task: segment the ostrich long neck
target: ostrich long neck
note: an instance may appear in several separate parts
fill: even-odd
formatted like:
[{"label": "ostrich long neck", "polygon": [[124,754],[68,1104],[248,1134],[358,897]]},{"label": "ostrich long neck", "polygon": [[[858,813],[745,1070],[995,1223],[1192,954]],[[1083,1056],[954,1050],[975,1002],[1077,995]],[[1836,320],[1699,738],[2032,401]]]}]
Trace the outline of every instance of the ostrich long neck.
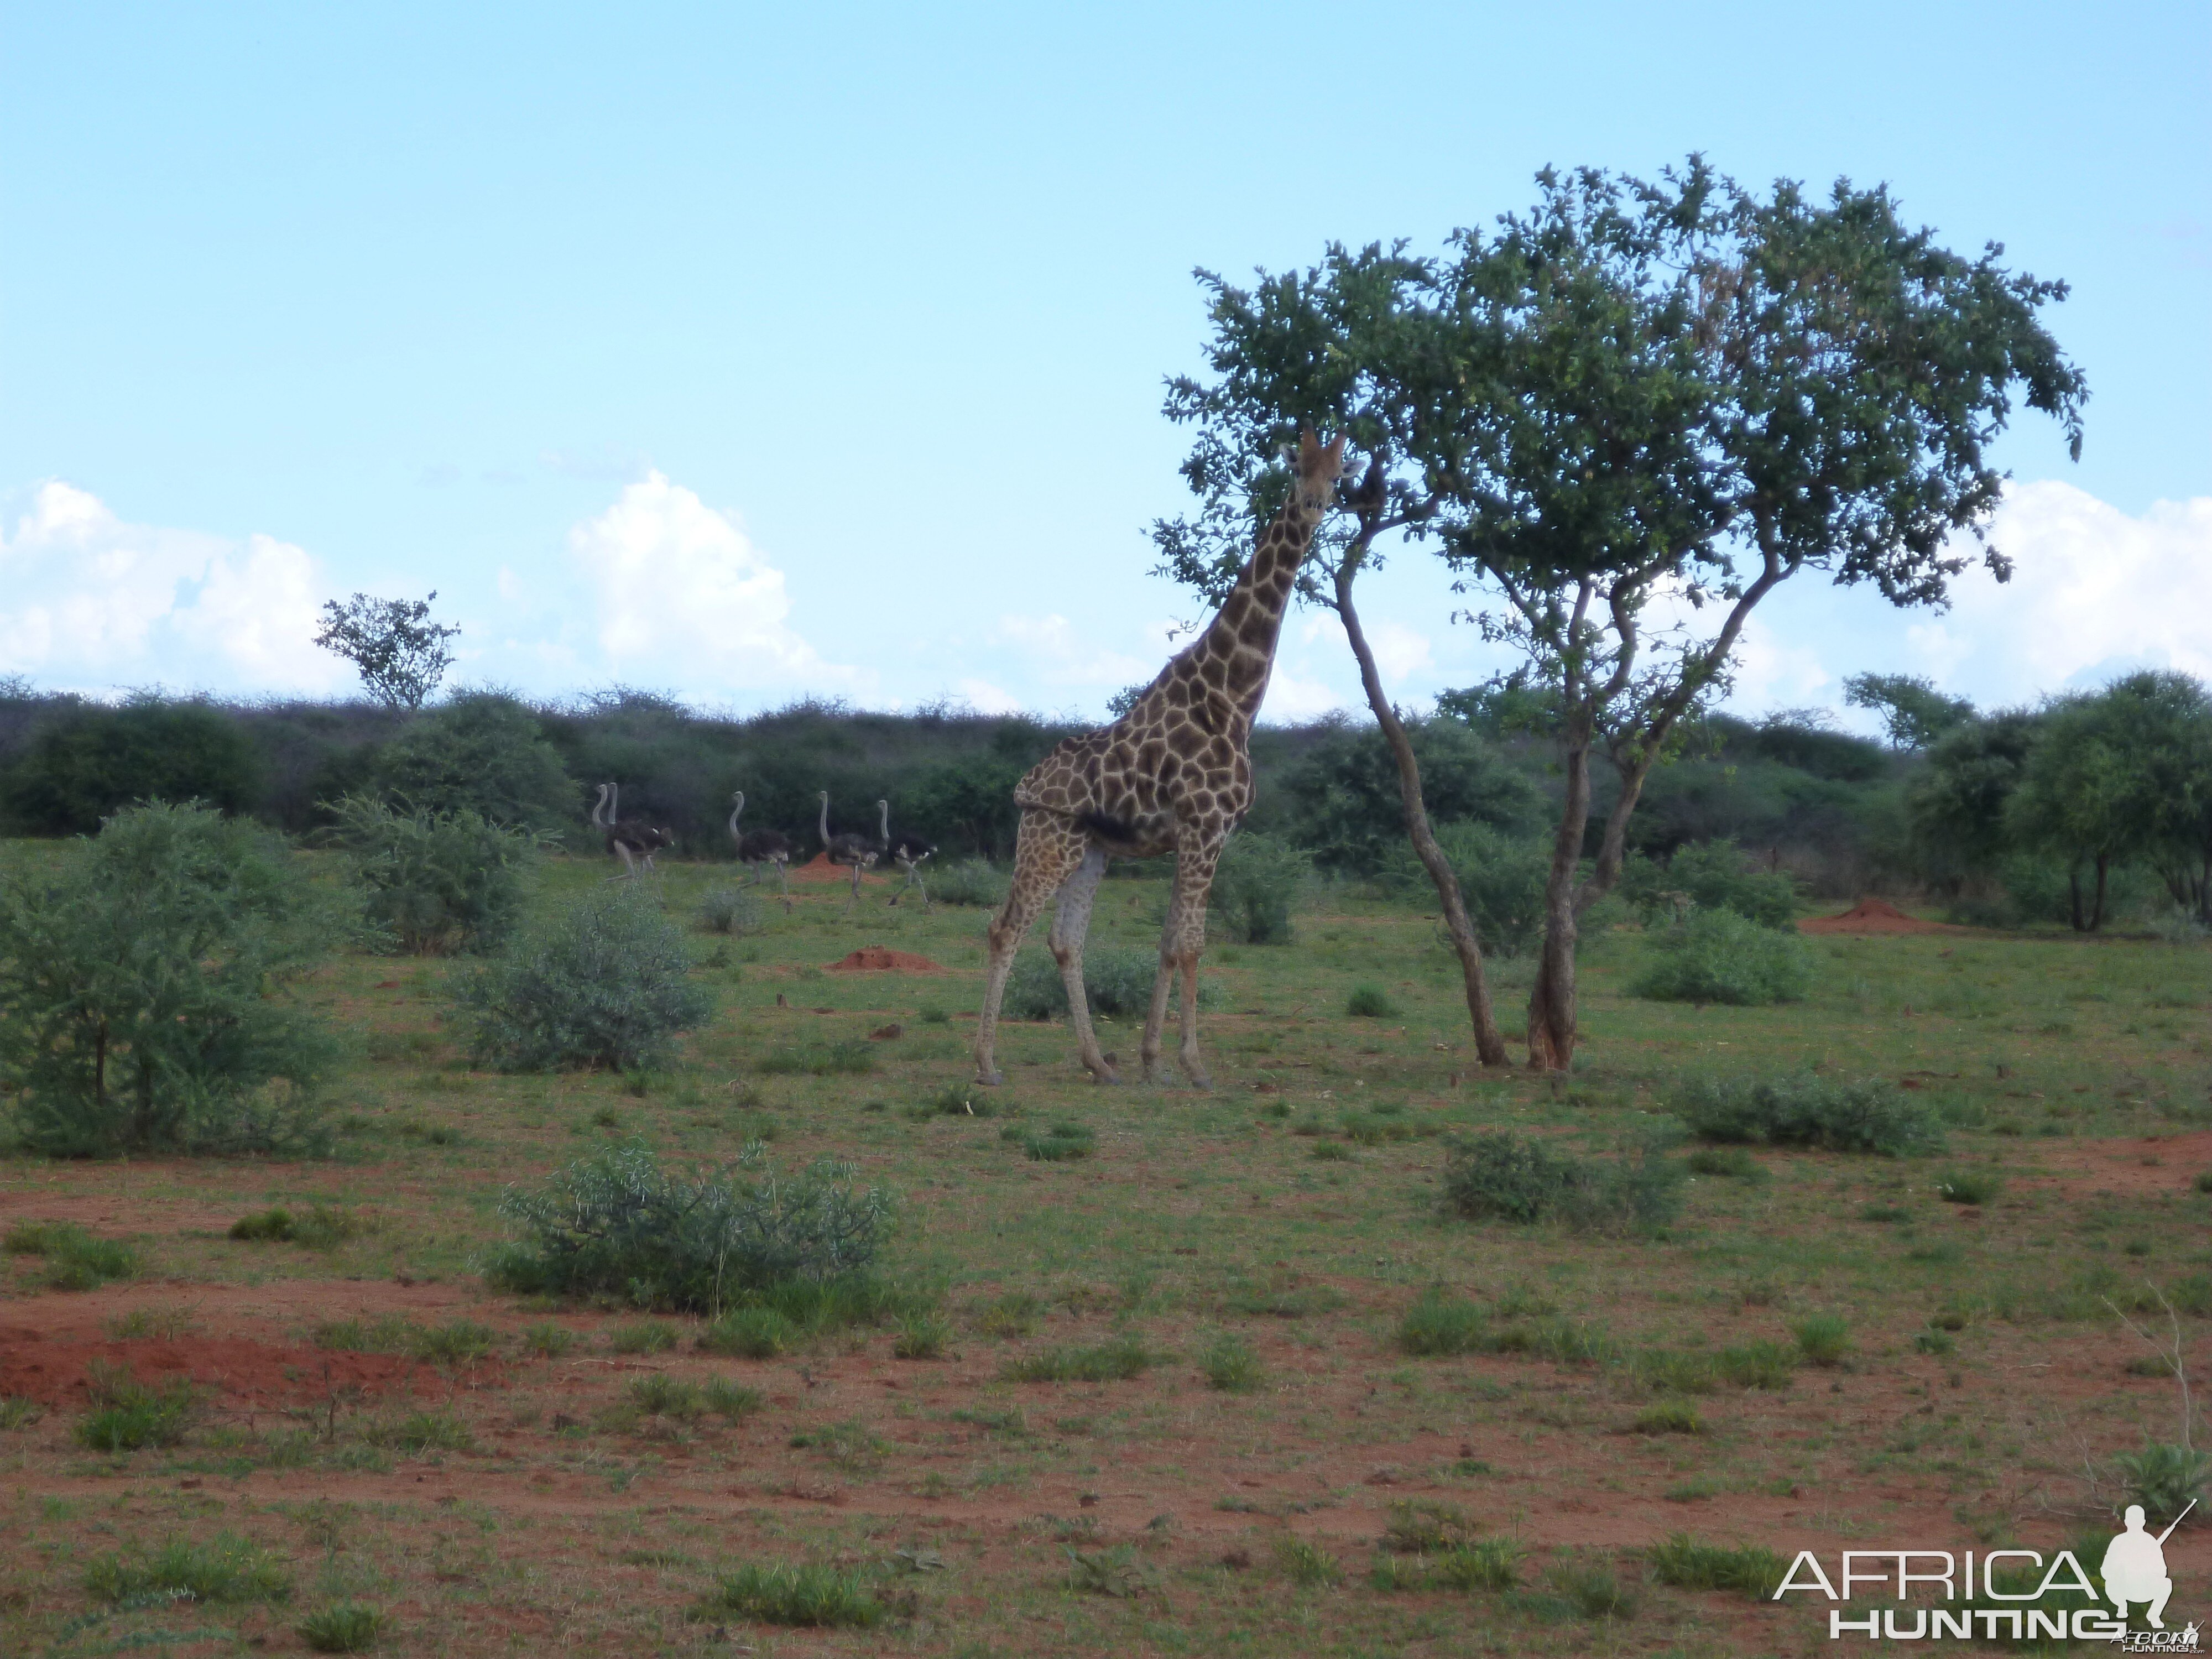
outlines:
[{"label": "ostrich long neck", "polygon": [[828,815],[828,799],[825,793],[821,799],[820,815],[820,836],[825,847],[829,845],[831,838]]},{"label": "ostrich long neck", "polygon": [[880,838],[882,846],[887,850],[890,847],[891,839],[889,829],[887,801],[879,801],[880,818]]},{"label": "ostrich long neck", "polygon": [[739,836],[739,821],[744,806],[744,798],[741,793],[735,797],[735,804],[728,822],[728,829],[733,838]]}]

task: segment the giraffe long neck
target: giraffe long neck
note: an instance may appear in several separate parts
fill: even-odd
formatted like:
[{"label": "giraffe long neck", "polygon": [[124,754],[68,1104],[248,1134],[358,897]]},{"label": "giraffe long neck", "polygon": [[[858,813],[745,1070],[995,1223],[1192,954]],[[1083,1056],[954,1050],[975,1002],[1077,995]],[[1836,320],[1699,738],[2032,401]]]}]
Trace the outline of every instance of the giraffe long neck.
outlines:
[{"label": "giraffe long neck", "polygon": [[1283,620],[1319,514],[1304,507],[1295,485],[1290,500],[1259,536],[1255,550],[1199,645],[1201,659],[1218,659],[1228,665],[1224,688],[1247,719],[1255,716],[1265,695]]}]

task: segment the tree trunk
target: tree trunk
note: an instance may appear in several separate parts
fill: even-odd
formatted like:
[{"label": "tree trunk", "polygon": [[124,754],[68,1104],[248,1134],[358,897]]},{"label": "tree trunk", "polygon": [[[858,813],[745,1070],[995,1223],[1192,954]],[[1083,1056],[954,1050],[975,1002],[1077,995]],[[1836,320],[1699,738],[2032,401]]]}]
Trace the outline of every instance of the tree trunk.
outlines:
[{"label": "tree trunk", "polygon": [[2086,931],[2080,879],[2079,860],[2077,859],[2069,865],[2069,918],[2072,929],[2078,933]]},{"label": "tree trunk", "polygon": [[1578,933],[1577,878],[1589,807],[1589,733],[1576,729],[1568,734],[1564,753],[1566,793],[1555,838],[1545,899],[1545,926],[1537,971],[1528,1002],[1527,1038],[1529,1066],[1539,1071],[1564,1071],[1571,1065],[1575,1044],[1577,1004],[1575,953]]},{"label": "tree trunk", "polygon": [[1407,831],[1413,848],[1437,890],[1446,929],[1462,968],[1467,1002],[1479,1058],[1484,1066],[1509,1065],[1504,1041],[1497,1025],[1479,945],[1453,869],[1435,841],[1425,811],[1417,761],[1404,726],[1385,694],[1375,659],[1352,601],[1352,586],[1364,548],[1364,542],[1349,550],[1335,572],[1336,607],[1358,665],[1366,695],[1397,767]]},{"label": "tree trunk", "polygon": [[2100,929],[2106,907],[2110,855],[2101,851],[2095,857],[2095,878],[2094,902],[2088,928],[2093,933]]}]

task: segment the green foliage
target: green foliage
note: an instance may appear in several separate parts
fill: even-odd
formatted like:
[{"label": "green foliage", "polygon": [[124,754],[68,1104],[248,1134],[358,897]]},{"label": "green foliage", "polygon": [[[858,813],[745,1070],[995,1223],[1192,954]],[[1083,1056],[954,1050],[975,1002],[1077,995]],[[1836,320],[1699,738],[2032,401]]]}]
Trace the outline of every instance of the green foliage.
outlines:
[{"label": "green foliage", "polygon": [[360,1222],[348,1213],[318,1202],[305,1215],[297,1215],[282,1206],[240,1218],[230,1226],[227,1236],[234,1241],[294,1243],[317,1250],[331,1250],[364,1230]]},{"label": "green foliage", "polygon": [[1724,1382],[1736,1388],[1775,1390],[1788,1389],[1793,1381],[1794,1356],[1778,1343],[1762,1340],[1723,1348],[1714,1358],[1714,1371]]},{"label": "green foliage", "polygon": [[720,1376],[709,1378],[704,1387],[702,1398],[707,1409],[732,1422],[756,1414],[764,1407],[764,1400],[759,1390]]},{"label": "green foliage", "polygon": [[1810,1364],[1821,1367],[1832,1367],[1840,1364],[1850,1349],[1848,1322],[1841,1316],[1832,1314],[1811,1315],[1795,1322],[1790,1328],[1802,1360]]},{"label": "green foliage", "polygon": [[349,1653],[367,1651],[375,1644],[389,1623],[385,1613],[362,1603],[337,1603],[311,1613],[296,1626],[297,1632],[308,1648],[318,1652]]},{"label": "green foliage", "polygon": [[336,935],[328,895],[314,889],[287,848],[265,833],[202,807],[151,805],[117,813],[93,842],[71,848],[51,876],[21,868],[0,877],[0,1079],[13,1086],[8,1104],[25,1146],[52,1156],[109,1156],[137,1150],[204,1152],[299,1149],[317,1143],[313,1092],[335,1050],[324,1029],[280,989],[324,957]]},{"label": "green foliage", "polygon": [[1391,1018],[1399,1017],[1401,1011],[1396,1004],[1381,987],[1370,983],[1362,983],[1354,986],[1347,996],[1346,1007],[1347,1018]]},{"label": "green foliage", "polygon": [[680,1339],[677,1328],[667,1322],[659,1320],[629,1321],[613,1328],[609,1333],[609,1346],[617,1355],[633,1356],[665,1352],[675,1347]]},{"label": "green foliage", "polygon": [[1200,1356],[1200,1367],[1210,1388],[1224,1392],[1249,1392],[1259,1387],[1263,1374],[1261,1361],[1247,1343],[1234,1333],[1224,1333],[1216,1338]]},{"label": "green foliage", "polygon": [[543,1322],[526,1328],[522,1334],[523,1345],[526,1352],[537,1357],[549,1359],[562,1358],[575,1346],[579,1340],[577,1333],[565,1327],[549,1322]]},{"label": "green foliage", "polygon": [[701,1351],[754,1359],[774,1358],[787,1352],[801,1339],[802,1333],[795,1323],[775,1309],[762,1306],[749,1306],[728,1310],[709,1325],[696,1340]]},{"label": "green foliage", "polygon": [[354,664],[372,696],[391,708],[412,713],[434,691],[453,659],[448,641],[459,635],[459,628],[429,621],[429,602],[437,597],[434,590],[423,600],[378,599],[357,592],[348,601],[326,601],[314,643]]},{"label": "green foliage", "polygon": [[[1323,869],[1364,876],[1403,869],[1404,811],[1397,767],[1384,738],[1376,729],[1345,727],[1328,734],[1284,771],[1274,789],[1282,804],[1273,821],[1290,842],[1308,849]],[[1460,720],[1442,718],[1407,722],[1407,732],[1420,769],[1425,808],[1438,825],[1479,824],[1510,834],[1521,830],[1541,811],[1539,793],[1528,777]]]},{"label": "green foliage", "polygon": [[697,1382],[662,1372],[652,1372],[632,1380],[626,1389],[628,1399],[640,1409],[650,1414],[687,1420],[699,1417],[707,1408],[703,1390]]},{"label": "green foliage", "polygon": [[11,1228],[0,1245],[7,1255],[40,1256],[46,1263],[45,1279],[49,1288],[64,1291],[88,1291],[112,1280],[134,1278],[141,1269],[138,1252],[121,1241],[97,1237],[73,1223],[19,1223]]},{"label": "green foliage", "polygon": [[756,1064],[756,1069],[764,1075],[809,1075],[817,1076],[866,1074],[877,1069],[877,1052],[874,1045],[864,1038],[850,1039],[781,1048],[763,1055]]},{"label": "green foliage", "polygon": [[1473,1303],[1431,1287],[1423,1291],[1402,1317],[1397,1334],[1398,1346],[1407,1353],[1425,1356],[1451,1356],[1479,1351],[1484,1345],[1487,1325],[1481,1310]]},{"label": "green foliage", "polygon": [[1637,854],[1624,861],[1618,888],[1620,897],[1640,914],[1648,926],[1674,920],[1692,911],[1729,911],[1767,928],[1793,929],[1798,899],[1795,883],[1787,874],[1754,869],[1734,845],[1711,842],[1681,847],[1662,863]]},{"label": "green foliage", "polygon": [[1555,1150],[1553,1145],[1504,1131],[1486,1131],[1452,1147],[1448,1155],[1443,1182],[1445,1206],[1466,1218],[1501,1220],[1522,1224],[1554,1220],[1575,1230],[1616,1231],[1658,1226],[1674,1216],[1680,1206],[1680,1171],[1644,1150],[1607,1159],[1586,1159]]},{"label": "green foliage", "polygon": [[450,1412],[414,1412],[391,1418],[370,1419],[359,1425],[356,1432],[364,1443],[381,1449],[419,1454],[427,1451],[469,1451],[475,1443],[468,1427]]},{"label": "green foliage", "polygon": [[1936,1189],[1939,1197],[1947,1202],[1964,1205],[1978,1206],[1994,1200],[2003,1188],[2003,1177],[1995,1170],[1955,1169],[1942,1173],[1936,1178]]},{"label": "green foliage", "polygon": [[1565,1600],[1578,1615],[1586,1619],[1631,1619],[1636,1612],[1637,1597],[1608,1570],[1601,1565],[1576,1562],[1556,1564],[1547,1571],[1546,1582],[1550,1589]]},{"label": "green foliage", "polygon": [[856,1189],[852,1166],[822,1159],[795,1176],[779,1174],[757,1143],[734,1163],[682,1176],[663,1170],[650,1147],[635,1141],[579,1160],[533,1189],[510,1187],[500,1210],[525,1236],[495,1258],[489,1276],[514,1291],[622,1297],[635,1304],[716,1313],[746,1292],[794,1279],[817,1284],[866,1272],[890,1231],[892,1200],[879,1188]]},{"label": "green foliage", "polygon": [[125,1367],[113,1367],[95,1360],[88,1365],[89,1413],[72,1431],[78,1442],[92,1449],[112,1452],[176,1444],[184,1438],[196,1407],[196,1391],[188,1378],[176,1377],[157,1386],[142,1382]]},{"label": "green foliage", "polygon": [[1097,1382],[1128,1379],[1141,1374],[1153,1364],[1155,1358],[1135,1335],[1124,1335],[1092,1346],[1054,1347],[1009,1362],[1001,1373],[1007,1381],[1039,1382]]},{"label": "green foliage", "polygon": [[42,1419],[46,1409],[38,1401],[26,1396],[0,1395],[0,1431],[12,1431],[31,1425]]},{"label": "green foliage", "polygon": [[958,906],[969,906],[995,909],[1004,903],[1010,886],[1010,876],[982,859],[970,859],[951,863],[936,871],[929,878],[932,898],[937,902]]},{"label": "green foliage", "polygon": [[1095,1146],[1095,1133],[1086,1126],[1076,1122],[1059,1121],[1042,1133],[1024,1132],[1011,1125],[1002,1134],[1018,1139],[1030,1159],[1040,1161],[1072,1161],[1089,1157]]},{"label": "green foliage", "polygon": [[1753,1143],[1898,1156],[1934,1150],[1943,1141],[1941,1121],[1932,1110],[1880,1078],[1845,1079],[1805,1073],[1770,1078],[1692,1078],[1678,1080],[1662,1091],[1661,1103],[1703,1139],[1723,1143]]},{"label": "green foliage", "polygon": [[80,705],[40,728],[21,756],[0,775],[0,815],[25,832],[52,835],[96,833],[105,819],[138,802],[201,803],[232,814],[252,807],[260,780],[262,762],[239,722],[225,711],[198,702],[136,698],[118,708]]},{"label": "green foliage", "polygon": [[633,1072],[665,1066],[675,1056],[677,1035],[704,1023],[714,1009],[707,988],[690,981],[691,962],[682,933],[647,896],[629,884],[591,893],[547,924],[527,932],[490,963],[452,981],[449,991],[475,1057],[507,1072],[607,1067]]},{"label": "green foliage", "polygon": [[2148,1443],[2139,1452],[2122,1454],[2113,1458],[2113,1467],[2128,1501],[2143,1506],[2148,1528],[2156,1530],[2176,1519],[2193,1499],[2203,1508],[2207,1479],[2212,1476],[2212,1455],[2180,1444]]},{"label": "green foliage", "polygon": [[554,834],[571,830],[581,817],[580,794],[533,712],[511,697],[489,692],[461,696],[411,722],[377,755],[373,778],[377,792],[404,809],[437,815],[471,812],[495,824]]},{"label": "green foliage", "polygon": [[1304,1588],[1328,1588],[1340,1583],[1343,1576],[1341,1565],[1332,1553],[1317,1542],[1289,1534],[1276,1540],[1276,1558],[1283,1573],[1294,1583]]},{"label": "green foliage", "polygon": [[1756,925],[1729,910],[1698,910],[1656,939],[1648,966],[1632,985],[1632,994],[1653,1000],[1758,1006],[1801,1000],[1810,988],[1814,969],[1809,953],[1798,937]]},{"label": "green foliage", "polygon": [[763,925],[766,914],[759,900],[750,893],[734,887],[722,886],[709,889],[701,899],[696,913],[700,927],[709,933],[742,937],[760,932]]},{"label": "green foliage", "polygon": [[[1111,1018],[1139,1018],[1147,1014],[1160,959],[1156,950],[1091,944],[1085,952],[1084,972],[1086,999],[1093,1016]],[[1040,1021],[1065,1018],[1067,1006],[1066,989],[1056,963],[1042,949],[1025,949],[1016,957],[1001,1006],[1005,1018]],[[1199,1001],[1201,1009],[1218,1006],[1220,998],[1214,981],[1200,979]]]},{"label": "green foliage", "polygon": [[1882,716],[1890,745],[1898,750],[1923,750],[1948,733],[1975,719],[1976,710],[1971,702],[1942,694],[1927,677],[1862,673],[1847,677],[1844,684],[1847,705],[1876,711]]},{"label": "green foliage", "polygon": [[860,1571],[812,1564],[793,1565],[747,1565],[719,1577],[714,1589],[693,1607],[690,1615],[696,1621],[739,1618],[758,1623],[806,1627],[870,1627],[880,1622],[887,1612]]},{"label": "green foliage", "polygon": [[169,1596],[206,1603],[241,1603],[287,1601],[293,1587],[288,1572],[266,1552],[238,1533],[224,1530],[201,1542],[174,1538],[150,1554],[113,1553],[95,1558],[85,1571],[85,1588],[91,1598],[111,1605]]},{"label": "green foliage", "polygon": [[[1434,833],[1438,847],[1451,866],[1480,942],[1486,954],[1509,960],[1522,957],[1540,941],[1545,921],[1544,902],[1552,856],[1551,846],[1540,836],[1514,833],[1482,821],[1460,820],[1437,824]],[[1407,845],[1389,863],[1392,884],[1408,893],[1434,895],[1428,874]]]},{"label": "green foliage", "polygon": [[1675,1434],[1698,1435],[1705,1431],[1703,1421],[1695,1406],[1687,1401],[1673,1400],[1656,1402],[1639,1413],[1632,1425],[1636,1432],[1647,1435]]},{"label": "green foliage", "polygon": [[1209,911],[1231,939],[1251,945],[1290,944],[1293,933],[1291,912],[1300,901],[1312,874],[1313,860],[1308,853],[1280,837],[1248,831],[1231,836],[1223,852],[1209,890]]},{"label": "green foliage", "polygon": [[519,923],[538,863],[538,842],[528,833],[489,820],[471,808],[435,812],[418,806],[404,811],[374,799],[355,795],[337,803],[332,839],[354,856],[370,930],[399,951],[422,956],[489,951],[505,942]]},{"label": "green foliage", "polygon": [[939,1314],[926,1311],[912,1314],[902,1321],[893,1345],[894,1358],[913,1360],[933,1360],[944,1358],[951,1346],[954,1334],[950,1322]]},{"label": "green foliage", "polygon": [[1519,1564],[1523,1550],[1518,1540],[1507,1537],[1495,1537],[1474,1541],[1448,1551],[1439,1557],[1433,1571],[1437,1582],[1467,1594],[1480,1590],[1501,1594],[1516,1588],[1519,1582]]},{"label": "green foliage", "polygon": [[1656,1581],[1676,1588],[1736,1592],[1759,1601],[1768,1600],[1786,1575],[1787,1563],[1775,1552],[1756,1546],[1729,1547],[1698,1541],[1685,1532],[1675,1532],[1648,1549],[1645,1555]]},{"label": "green foliage", "polygon": [[1389,1504],[1385,1531],[1381,1546],[1387,1552],[1401,1554],[1442,1554],[1477,1543],[1480,1526],[1457,1504],[1428,1500],[1398,1500]]}]

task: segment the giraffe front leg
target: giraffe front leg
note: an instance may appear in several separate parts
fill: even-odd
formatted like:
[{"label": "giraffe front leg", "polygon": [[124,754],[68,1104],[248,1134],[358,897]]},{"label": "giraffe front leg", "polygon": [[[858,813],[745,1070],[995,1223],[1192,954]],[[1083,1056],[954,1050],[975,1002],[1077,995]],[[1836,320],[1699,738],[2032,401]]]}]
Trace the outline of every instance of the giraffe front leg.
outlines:
[{"label": "giraffe front leg", "polygon": [[1086,850],[1076,871],[1063,884],[1048,944],[1060,971],[1068,1001],[1070,1025],[1078,1039],[1079,1059],[1091,1075],[1101,1084],[1120,1082],[1117,1075],[1099,1050],[1089,1012],[1083,969],[1083,949],[1096,895],[1108,863],[1103,849],[1092,845]]},{"label": "giraffe front leg", "polygon": [[1081,860],[1082,844],[1072,824],[1056,823],[1043,812],[1024,811],[1018,833],[1015,866],[1007,899],[987,933],[987,977],[974,1050],[978,1082],[1000,1085],[1006,1080],[995,1064],[995,1030],[1005,989],[1018,947],[1047,902]]},{"label": "giraffe front leg", "polygon": [[1156,984],[1155,1002],[1164,1014],[1165,981],[1170,969],[1180,974],[1181,988],[1179,1056],[1187,1084],[1202,1091],[1212,1087],[1198,1045],[1198,965],[1203,951],[1210,887],[1226,831],[1220,828],[1195,828],[1179,837],[1175,894],[1163,939],[1161,981]]}]

